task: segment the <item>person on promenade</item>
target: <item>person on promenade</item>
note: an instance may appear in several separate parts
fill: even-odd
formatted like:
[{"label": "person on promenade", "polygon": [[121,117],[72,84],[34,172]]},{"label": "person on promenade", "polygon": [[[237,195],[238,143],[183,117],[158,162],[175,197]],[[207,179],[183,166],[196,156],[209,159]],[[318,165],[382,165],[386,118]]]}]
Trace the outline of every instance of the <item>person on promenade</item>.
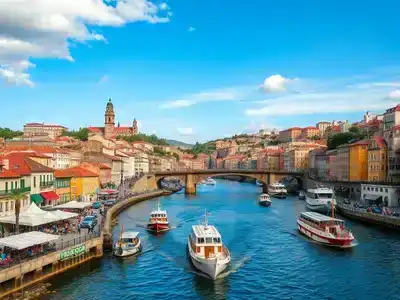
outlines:
[{"label": "person on promenade", "polygon": [[81,234],[81,226],[82,225],[78,224],[78,234]]}]

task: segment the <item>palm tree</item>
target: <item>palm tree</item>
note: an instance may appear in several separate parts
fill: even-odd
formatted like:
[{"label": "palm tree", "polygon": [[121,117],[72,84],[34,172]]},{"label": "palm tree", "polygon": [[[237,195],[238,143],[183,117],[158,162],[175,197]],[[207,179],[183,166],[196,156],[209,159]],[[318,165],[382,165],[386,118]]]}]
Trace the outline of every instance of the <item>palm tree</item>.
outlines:
[{"label": "palm tree", "polygon": [[19,234],[19,219],[21,203],[21,200],[25,200],[26,199],[26,195],[25,194],[20,192],[20,190],[15,190],[12,192],[11,199],[13,199],[15,202],[15,213],[16,221],[15,226],[16,230],[16,234]]}]

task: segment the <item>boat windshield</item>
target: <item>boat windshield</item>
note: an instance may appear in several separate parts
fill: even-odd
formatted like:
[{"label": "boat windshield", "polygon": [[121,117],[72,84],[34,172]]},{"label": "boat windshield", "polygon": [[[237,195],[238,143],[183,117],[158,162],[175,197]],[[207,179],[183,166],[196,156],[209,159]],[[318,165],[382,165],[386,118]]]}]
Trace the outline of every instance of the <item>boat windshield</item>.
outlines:
[{"label": "boat windshield", "polygon": [[317,193],[319,194],[315,194],[316,198],[331,199],[333,198],[333,194],[331,193]]},{"label": "boat windshield", "polygon": [[217,237],[219,238],[213,238],[209,237],[211,238],[197,238],[197,243],[200,244],[205,244],[203,243],[212,244],[220,244],[221,242],[221,238]]}]

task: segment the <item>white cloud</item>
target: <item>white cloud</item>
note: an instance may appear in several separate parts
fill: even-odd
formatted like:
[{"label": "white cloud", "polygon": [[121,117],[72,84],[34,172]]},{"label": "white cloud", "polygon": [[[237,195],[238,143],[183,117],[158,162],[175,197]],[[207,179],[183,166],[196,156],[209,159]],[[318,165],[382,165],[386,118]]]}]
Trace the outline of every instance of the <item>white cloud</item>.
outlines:
[{"label": "white cloud", "polygon": [[191,25],[188,29],[189,32],[192,32],[196,30],[196,28],[192,27]]},{"label": "white cloud", "polygon": [[186,99],[180,99],[168,102],[161,105],[160,108],[167,109],[176,108],[189,107],[199,103],[202,103],[216,101],[229,101],[236,100],[239,95],[238,91],[231,89],[226,89],[224,90],[220,90],[208,92],[202,92],[187,96]]},{"label": "white cloud", "polygon": [[164,23],[169,21],[169,7],[164,2],[158,5],[149,0],[56,0],[29,0],[29,5],[27,0],[0,0],[0,55],[1,77],[9,83],[33,85],[29,75],[23,72],[29,68],[21,69],[17,72],[15,66],[21,62],[26,61],[30,58],[57,58],[73,61],[69,49],[73,42],[101,41],[105,42],[106,38],[100,33],[90,30],[91,26],[122,26],[128,23],[135,22]]},{"label": "white cloud", "polygon": [[276,74],[277,75],[272,75],[268,77],[264,80],[264,82],[261,87],[267,92],[273,92],[271,93],[278,92],[285,92],[289,83],[294,81],[296,79],[292,79],[286,78],[280,75]]},{"label": "white cloud", "polygon": [[0,66],[0,78],[7,84],[20,86],[23,85],[31,87],[34,87],[34,84],[30,78],[30,75],[24,72],[30,68],[35,68],[36,65],[26,60],[22,60],[11,65],[6,65]]},{"label": "white cloud", "polygon": [[107,75],[103,75],[98,81],[98,84],[104,84],[108,82],[109,78]]},{"label": "white cloud", "polygon": [[391,91],[388,96],[389,99],[395,99],[400,100],[400,90],[398,89]]},{"label": "white cloud", "polygon": [[178,133],[183,136],[189,136],[194,135],[194,132],[192,128],[177,128]]},{"label": "white cloud", "polygon": [[385,100],[385,92],[381,89],[376,89],[364,90],[354,89],[348,90],[344,89],[343,91],[335,91],[300,93],[292,94],[257,102],[265,106],[246,109],[245,114],[249,116],[281,116],[304,115],[322,113],[362,112],[369,111],[381,111],[397,104],[396,101]]},{"label": "white cloud", "polygon": [[162,3],[159,5],[159,9],[162,10],[168,10],[169,8],[168,4],[166,3]]}]

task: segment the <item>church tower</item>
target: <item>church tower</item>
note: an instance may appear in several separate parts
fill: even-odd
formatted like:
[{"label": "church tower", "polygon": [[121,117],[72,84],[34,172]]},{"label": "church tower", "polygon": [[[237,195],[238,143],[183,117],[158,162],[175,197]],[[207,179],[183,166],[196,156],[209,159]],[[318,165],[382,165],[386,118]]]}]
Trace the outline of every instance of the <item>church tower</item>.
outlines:
[{"label": "church tower", "polygon": [[114,108],[111,99],[109,99],[109,100],[106,107],[105,116],[105,120],[104,137],[107,138],[112,138],[114,133],[115,123],[115,119]]},{"label": "church tower", "polygon": [[138,135],[138,127],[136,119],[134,117],[132,129],[132,134],[136,135],[137,133]]}]

